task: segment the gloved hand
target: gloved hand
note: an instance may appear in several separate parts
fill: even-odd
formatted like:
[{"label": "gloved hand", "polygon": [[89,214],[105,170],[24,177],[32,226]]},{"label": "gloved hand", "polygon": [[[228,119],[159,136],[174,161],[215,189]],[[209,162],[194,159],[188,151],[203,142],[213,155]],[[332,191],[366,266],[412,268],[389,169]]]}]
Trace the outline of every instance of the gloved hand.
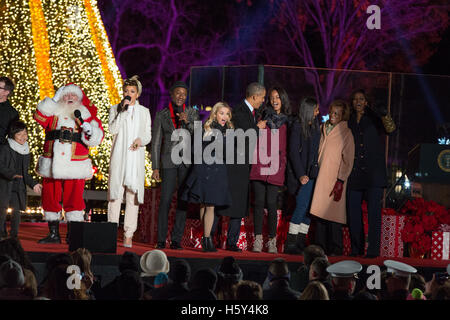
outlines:
[{"label": "gloved hand", "polygon": [[380,102],[376,102],[371,109],[372,109],[377,116],[381,118],[386,116],[388,113],[387,109],[384,102],[378,101]]},{"label": "gloved hand", "polygon": [[64,88],[64,86],[60,87],[56,92],[54,98],[53,96],[53,100],[56,102],[58,102],[58,101],[62,96],[62,92]]},{"label": "gloved hand", "polygon": [[342,197],[343,187],[343,181],[341,180],[337,180],[332,191],[331,192],[329,196],[331,197],[334,193],[334,197],[333,200],[336,201],[340,201],[341,197]]},{"label": "gloved hand", "polygon": [[87,135],[91,135],[92,131],[92,126],[87,122],[83,122],[83,125],[82,123],[81,127],[83,130]]}]

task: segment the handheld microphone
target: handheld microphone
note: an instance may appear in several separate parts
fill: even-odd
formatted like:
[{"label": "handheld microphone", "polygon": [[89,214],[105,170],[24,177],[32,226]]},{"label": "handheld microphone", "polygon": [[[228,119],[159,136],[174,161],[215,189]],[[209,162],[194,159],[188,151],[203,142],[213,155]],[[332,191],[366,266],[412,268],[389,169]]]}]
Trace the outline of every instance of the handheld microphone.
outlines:
[{"label": "handheld microphone", "polygon": [[[129,96],[125,96],[123,100],[122,101],[121,105],[122,107],[121,109],[125,111],[127,111],[128,108],[129,102],[131,102],[131,97]],[[129,101],[128,104],[124,105],[126,100],[128,100]]]},{"label": "handheld microphone", "polygon": [[84,120],[82,119],[80,110],[76,109],[74,112],[74,115],[77,120],[78,120],[79,124],[80,125],[84,123]]}]

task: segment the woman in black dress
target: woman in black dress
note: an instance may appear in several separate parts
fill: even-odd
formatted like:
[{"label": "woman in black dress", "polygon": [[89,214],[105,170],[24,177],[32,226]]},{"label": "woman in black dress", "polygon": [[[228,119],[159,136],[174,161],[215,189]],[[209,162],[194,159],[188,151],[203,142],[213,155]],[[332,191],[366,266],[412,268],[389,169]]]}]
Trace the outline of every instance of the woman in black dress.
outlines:
[{"label": "woman in black dress", "polygon": [[200,218],[204,227],[204,234],[201,242],[203,251],[208,251],[213,252],[217,251],[213,243],[210,235],[214,219],[214,210],[216,206],[225,207],[231,205],[231,197],[228,185],[227,171],[225,161],[225,138],[226,130],[234,128],[231,122],[231,108],[226,102],[219,102],[214,105],[209,117],[204,125],[203,136],[203,155],[201,164],[194,164],[193,169],[186,182],[186,188],[182,195],[182,199],[189,202],[200,204]]}]

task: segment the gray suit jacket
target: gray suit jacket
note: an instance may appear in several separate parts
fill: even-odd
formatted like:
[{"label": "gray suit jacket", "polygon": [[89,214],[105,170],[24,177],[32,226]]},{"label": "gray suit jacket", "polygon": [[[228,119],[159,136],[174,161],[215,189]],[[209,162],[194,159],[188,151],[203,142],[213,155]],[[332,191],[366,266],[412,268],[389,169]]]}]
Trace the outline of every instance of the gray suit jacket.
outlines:
[{"label": "gray suit jacket", "polygon": [[[175,129],[171,118],[170,109],[167,107],[156,113],[155,119],[153,123],[151,149],[150,155],[152,164],[152,170],[164,168],[176,168],[175,164],[171,161],[171,156],[172,148],[179,142],[172,142],[171,137],[172,133]],[[192,135],[194,131],[194,121],[200,120],[199,115],[197,110],[191,107],[186,106],[185,111],[187,113],[188,123],[181,122],[180,128],[187,129],[190,133]]]}]

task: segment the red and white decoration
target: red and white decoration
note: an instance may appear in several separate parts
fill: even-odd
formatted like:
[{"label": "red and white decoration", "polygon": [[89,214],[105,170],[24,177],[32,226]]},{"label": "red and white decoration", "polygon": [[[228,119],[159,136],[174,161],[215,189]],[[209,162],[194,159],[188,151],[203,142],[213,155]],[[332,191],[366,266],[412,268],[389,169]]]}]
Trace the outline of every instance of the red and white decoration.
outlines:
[{"label": "red and white decoration", "polygon": [[380,257],[403,257],[404,244],[401,238],[401,231],[404,227],[406,215],[386,215],[382,214],[382,229],[381,236]]},{"label": "red and white decoration", "polygon": [[432,236],[431,259],[436,260],[449,260],[450,244],[450,232],[434,231],[432,234]]}]

